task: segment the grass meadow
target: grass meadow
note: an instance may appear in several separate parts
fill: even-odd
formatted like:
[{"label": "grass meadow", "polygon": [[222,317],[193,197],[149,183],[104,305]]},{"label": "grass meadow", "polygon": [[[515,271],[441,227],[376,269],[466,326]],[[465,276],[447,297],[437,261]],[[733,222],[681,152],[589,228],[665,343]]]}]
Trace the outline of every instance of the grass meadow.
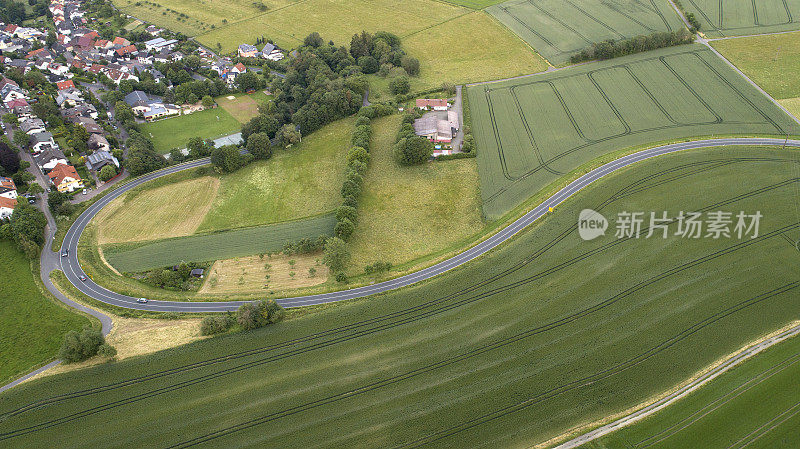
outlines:
[{"label": "grass meadow", "polygon": [[[208,271],[208,275],[199,293],[212,295],[274,292],[279,295],[281,291],[298,289],[322,284],[328,280],[329,272],[328,268],[321,263],[322,253],[290,255],[277,254],[257,255],[216,261]],[[308,270],[313,269],[313,273]]]},{"label": "grass meadow", "polygon": [[234,99],[229,99],[228,96],[221,96],[215,99],[218,105],[225,110],[240,123],[243,124],[259,114],[258,107],[268,101],[268,97],[261,91],[251,94],[237,94],[231,95]]},{"label": "grass meadow", "polygon": [[210,138],[215,138],[234,133],[239,132],[242,124],[223,108],[213,108],[193,113],[146,123],[140,126],[143,133],[152,139],[156,151],[162,154],[168,153],[174,148],[182,149],[186,147],[188,140],[193,137]]},{"label": "grass meadow", "polygon": [[278,150],[270,160],[256,162],[234,173],[222,177],[219,189],[211,208],[198,228],[197,232],[208,232],[288,221],[330,212],[341,203],[340,190],[345,177],[346,157],[354,120],[350,118],[329,124],[304,138],[300,144],[288,150]]},{"label": "grass meadow", "polygon": [[682,0],[682,5],[687,13],[694,13],[701,24],[701,32],[711,37],[739,36],[780,32],[800,29],[800,0],[759,0],[750,2],[731,0],[727,1],[711,0]]},{"label": "grass meadow", "polygon": [[[6,393],[0,403],[0,443],[5,447],[40,447],[57,440],[63,448],[101,446],[110,441],[128,447],[207,445],[233,447],[530,447],[573,428],[622,411],[671,388],[740,346],[795,320],[800,310],[796,269],[800,256],[793,242],[800,237],[800,220],[791,204],[796,202],[798,163],[796,151],[730,147],[667,155],[637,164],[592,185],[502,247],[469,264],[414,287],[318,310],[312,314],[254,331],[213,338],[152,355],[42,379]],[[673,235],[618,239],[611,233],[587,243],[575,231],[579,211],[589,206],[613,220],[623,211],[667,211],[672,218],[680,211],[763,213],[758,236],[691,239]],[[101,384],[109,387],[85,391]]]},{"label": "grass meadow", "polygon": [[468,91],[474,133],[479,150],[478,161],[484,212],[487,219],[499,218],[538,191],[568,173],[607,153],[639,145],[697,136],[757,134],[772,135],[800,134],[798,124],[761,94],[709,50],[697,44],[655,51],[522,79],[470,87]]},{"label": "grass meadow", "polygon": [[637,0],[597,1],[529,0],[510,0],[485,9],[527,42],[552,64],[558,66],[567,64],[571,56],[594,43],[609,39],[617,40],[664,31],[676,31],[686,26],[671,6],[668,0],[657,0],[649,2],[642,2]]},{"label": "grass meadow", "polygon": [[714,41],[712,45],[724,56],[773,97],[780,100],[796,98],[800,98],[800,32]]},{"label": "grass meadow", "polygon": [[374,134],[372,143],[370,167],[366,176],[359,208],[359,222],[350,244],[352,253],[351,272],[355,274],[363,273],[364,266],[379,261],[388,261],[396,266],[443,250],[480,232],[484,226],[480,213],[480,194],[478,190],[478,174],[475,159],[467,159],[425,164],[420,166],[404,167],[398,165],[392,155],[392,146],[402,117],[395,115],[375,120],[373,124]]},{"label": "grass meadow", "polygon": [[[43,295],[34,279],[30,261],[25,255],[18,251],[14,244],[5,240],[0,240],[0,263],[3,275],[0,279],[0,354],[0,386],[54,359],[65,335],[70,330],[79,330],[92,324],[88,318],[72,311],[66,307]],[[38,264],[33,266],[38,269]]]},{"label": "grass meadow", "polygon": [[779,344],[747,361],[666,409],[642,421],[588,444],[584,445],[582,449],[608,449],[624,447],[646,447],[656,449],[700,447],[711,449],[735,447],[745,447],[756,449],[788,448],[800,446],[800,415],[798,411],[800,392],[797,388],[797,380],[800,376],[800,340],[796,337]]}]

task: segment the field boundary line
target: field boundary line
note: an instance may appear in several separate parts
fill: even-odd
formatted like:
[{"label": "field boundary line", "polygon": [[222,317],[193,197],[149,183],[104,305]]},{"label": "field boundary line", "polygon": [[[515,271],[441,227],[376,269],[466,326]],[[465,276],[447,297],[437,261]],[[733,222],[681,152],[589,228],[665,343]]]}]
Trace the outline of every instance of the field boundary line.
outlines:
[{"label": "field boundary line", "polygon": [[642,407],[637,410],[610,423],[555,446],[551,446],[551,443],[563,437],[557,437],[550,441],[533,447],[553,447],[553,449],[573,449],[644,419],[666,408],[670,405],[695,391],[745,361],[773,346],[795,336],[800,335],[800,324],[796,321],[787,326],[774,332],[755,342],[747,345],[735,353],[713,365],[670,394]]}]

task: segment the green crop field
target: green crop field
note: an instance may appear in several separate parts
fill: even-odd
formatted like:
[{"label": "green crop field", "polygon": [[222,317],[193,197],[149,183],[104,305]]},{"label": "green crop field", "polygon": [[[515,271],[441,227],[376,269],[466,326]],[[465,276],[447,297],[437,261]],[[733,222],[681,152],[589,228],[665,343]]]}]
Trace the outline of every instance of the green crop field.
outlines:
[{"label": "green crop field", "polygon": [[30,261],[11,243],[5,240],[0,240],[0,264],[3,268],[0,278],[0,386],[55,358],[65,333],[71,330],[80,330],[91,323],[87,317],[78,314],[48,298],[44,297],[34,281]]},{"label": "green crop field", "polygon": [[709,50],[698,44],[656,51],[506,82],[472,86],[468,90],[474,132],[478,146],[478,159],[485,216],[498,218],[544,187],[586,163],[613,151],[659,141],[709,135],[746,134],[786,135],[800,133],[800,128],[795,121],[762,95]]},{"label": "green crop field", "polygon": [[185,148],[188,141],[191,137],[215,138],[230,134],[240,132],[241,124],[223,108],[215,108],[196,112],[190,114],[164,119],[141,125],[142,132],[152,140],[156,151],[162,154],[169,153],[171,149],[176,148],[180,149]]},{"label": "green crop field", "polygon": [[305,237],[315,238],[321,235],[332,235],[335,219],[331,214],[302,220],[248,228],[237,229],[209,234],[202,234],[143,243],[129,244],[111,244],[103,247],[105,257],[113,267],[122,272],[136,272],[178,264],[182,261],[212,261],[281,250],[287,242],[293,242]]},{"label": "green crop field", "polygon": [[474,9],[482,9],[495,4],[503,2],[505,0],[444,0],[444,1],[466,7]]},{"label": "green crop field", "polygon": [[686,13],[693,13],[701,23],[701,31],[710,37],[718,37],[769,33],[796,30],[800,29],[800,0],[682,0]]},{"label": "green crop field", "polygon": [[628,447],[661,449],[676,448],[706,448],[710,449],[741,448],[764,449],[800,447],[800,391],[797,387],[797,380],[800,376],[800,339],[796,337],[776,346],[746,362],[654,416],[581,447],[585,449],[607,449]]},{"label": "green crop field", "polygon": [[800,32],[713,41],[712,44],[721,54],[735,65],[769,94],[777,99],[785,99],[800,98]]},{"label": "green crop field", "polygon": [[[254,331],[209,339],[152,355],[42,379],[6,393],[0,403],[0,445],[6,448],[45,447],[57,440],[59,447],[262,447],[423,447],[460,448],[529,447],[575,427],[619,412],[667,390],[737,348],[796,319],[800,310],[797,273],[800,220],[796,206],[800,169],[797,151],[734,147],[686,152],[647,160],[590,186],[507,244],[476,261],[417,286],[341,305]],[[643,225],[641,238],[614,238],[619,212],[667,211],[672,218],[680,211],[762,213],[758,234],[718,238],[645,237],[649,223]],[[608,235],[586,243],[576,232],[578,212],[590,206],[612,220]],[[672,222],[667,231],[676,232],[679,224]]]},{"label": "green crop field", "polygon": [[652,0],[648,2],[637,0],[588,1],[584,0],[510,0],[485,9],[521,37],[554,65],[565,65],[571,56],[594,43],[609,39],[621,39],[663,31],[676,31],[685,27],[681,19],[670,5],[668,0]]}]

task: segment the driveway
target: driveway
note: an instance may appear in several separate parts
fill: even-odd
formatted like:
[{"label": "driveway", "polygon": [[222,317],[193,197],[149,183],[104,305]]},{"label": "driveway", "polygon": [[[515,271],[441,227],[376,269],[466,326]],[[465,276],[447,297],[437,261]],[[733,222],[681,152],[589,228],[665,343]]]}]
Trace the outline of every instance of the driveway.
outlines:
[{"label": "driveway", "polygon": [[457,133],[454,137],[451,143],[453,149],[460,152],[462,144],[464,137],[464,125],[462,101],[462,86],[458,85],[460,86],[456,86],[456,94],[455,99],[452,106],[452,110],[456,112],[458,116],[458,124],[459,128]]}]

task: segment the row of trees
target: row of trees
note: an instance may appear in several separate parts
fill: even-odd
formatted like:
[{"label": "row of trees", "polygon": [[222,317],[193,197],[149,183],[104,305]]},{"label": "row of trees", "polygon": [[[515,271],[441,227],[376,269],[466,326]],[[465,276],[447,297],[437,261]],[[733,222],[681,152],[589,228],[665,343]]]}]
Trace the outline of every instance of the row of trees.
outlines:
[{"label": "row of trees", "polygon": [[693,43],[696,36],[684,28],[674,32],[660,32],[649,35],[638,36],[633,38],[621,40],[608,40],[593,44],[570,58],[571,63],[577,63],[594,60],[604,60],[657,49],[686,44]]}]

